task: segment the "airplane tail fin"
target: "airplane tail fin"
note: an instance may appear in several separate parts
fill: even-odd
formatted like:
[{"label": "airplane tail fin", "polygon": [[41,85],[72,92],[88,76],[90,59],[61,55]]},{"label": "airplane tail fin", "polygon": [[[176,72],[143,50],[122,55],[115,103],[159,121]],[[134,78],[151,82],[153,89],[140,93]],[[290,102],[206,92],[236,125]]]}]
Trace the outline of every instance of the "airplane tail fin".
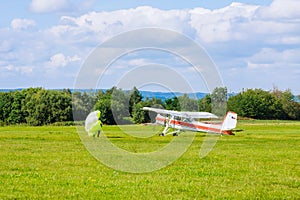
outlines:
[{"label": "airplane tail fin", "polygon": [[232,132],[232,129],[236,128],[237,122],[237,113],[236,113],[229,111],[225,117],[223,121],[221,130],[223,134],[234,135]]}]

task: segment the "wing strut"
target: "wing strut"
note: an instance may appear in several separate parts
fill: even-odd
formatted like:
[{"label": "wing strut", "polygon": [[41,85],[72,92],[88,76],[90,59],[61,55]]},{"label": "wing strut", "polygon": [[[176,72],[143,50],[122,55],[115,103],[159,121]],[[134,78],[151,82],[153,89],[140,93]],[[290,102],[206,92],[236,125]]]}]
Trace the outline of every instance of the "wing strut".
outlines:
[{"label": "wing strut", "polygon": [[165,127],[162,133],[159,134],[159,136],[163,136],[172,134],[174,136],[178,136],[178,135],[180,132],[180,130],[172,131],[174,132],[169,132],[170,128],[171,128],[174,128],[174,124],[173,123],[173,127],[172,126],[172,121],[174,121],[174,116],[171,116],[171,120],[169,114],[166,118],[165,125]]}]

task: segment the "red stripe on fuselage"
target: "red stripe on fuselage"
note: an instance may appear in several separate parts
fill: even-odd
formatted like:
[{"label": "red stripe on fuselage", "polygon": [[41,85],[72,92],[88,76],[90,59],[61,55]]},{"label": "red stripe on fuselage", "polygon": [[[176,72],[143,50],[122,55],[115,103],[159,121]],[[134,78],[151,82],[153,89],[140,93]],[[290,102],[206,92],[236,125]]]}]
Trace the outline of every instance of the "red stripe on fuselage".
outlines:
[{"label": "red stripe on fuselage", "polygon": [[[211,125],[212,124],[207,124],[207,125],[203,123],[201,124],[202,125],[193,123],[185,122],[173,119],[169,121],[169,123],[171,126],[174,125],[182,126],[183,128],[186,127],[192,129],[194,129],[196,131],[208,132],[221,133],[221,129],[219,128],[210,127]],[[161,122],[161,124],[165,124],[168,121],[166,117],[158,116],[156,118],[157,121]]]}]

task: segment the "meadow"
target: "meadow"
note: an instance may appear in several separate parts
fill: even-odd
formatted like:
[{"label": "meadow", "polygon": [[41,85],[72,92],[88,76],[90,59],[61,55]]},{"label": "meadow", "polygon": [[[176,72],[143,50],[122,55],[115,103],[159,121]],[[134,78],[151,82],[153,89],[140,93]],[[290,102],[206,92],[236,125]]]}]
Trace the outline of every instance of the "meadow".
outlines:
[{"label": "meadow", "polygon": [[[197,133],[190,148],[178,159],[170,165],[160,170],[149,173],[128,173],[114,170],[104,165],[90,155],[81,141],[75,126],[44,126],[40,127],[22,126],[14,126],[0,127],[0,199],[300,199],[300,122],[292,121],[250,121],[239,121],[237,129],[242,130],[234,136],[221,136],[213,149],[205,158],[199,159],[199,151],[205,134]],[[126,135],[116,126],[104,126],[104,131],[108,134],[111,141],[122,148],[135,152],[152,151],[172,140],[172,136],[160,137],[155,135],[147,139],[137,139]],[[138,133],[143,127],[139,125],[124,127],[134,130]],[[178,137],[183,137],[187,132]]]}]

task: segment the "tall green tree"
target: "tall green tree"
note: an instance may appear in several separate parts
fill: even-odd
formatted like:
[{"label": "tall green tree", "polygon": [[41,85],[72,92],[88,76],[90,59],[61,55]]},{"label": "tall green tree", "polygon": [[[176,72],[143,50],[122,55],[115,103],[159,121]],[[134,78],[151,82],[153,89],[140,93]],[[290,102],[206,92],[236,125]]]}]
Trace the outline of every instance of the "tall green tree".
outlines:
[{"label": "tall green tree", "polygon": [[203,98],[198,100],[200,101],[198,101],[199,107],[199,111],[210,112],[212,112],[211,106],[212,100],[211,101],[211,96],[212,95],[208,94]]},{"label": "tall green tree", "polygon": [[161,99],[151,98],[153,99],[146,98],[145,100],[138,103],[134,105],[133,110],[133,119],[134,123],[140,124],[141,123],[155,122],[155,118],[157,114],[155,113],[142,110],[143,107],[149,107],[160,108],[164,108],[164,104]]},{"label": "tall green tree", "polygon": [[150,106],[152,106],[148,104],[144,102],[146,101],[142,101],[138,103],[133,106],[132,118],[134,122],[134,123],[138,124],[150,122],[151,121],[149,116],[146,111],[142,110],[142,108],[148,106],[146,107]]},{"label": "tall green tree", "polygon": [[1,121],[6,124],[10,123],[8,119],[12,109],[11,101],[12,103],[14,101],[13,92],[0,92],[0,121]]},{"label": "tall green tree", "polygon": [[175,95],[175,97],[168,99],[165,100],[165,108],[168,110],[173,110],[180,111],[181,109],[179,101],[177,97]]},{"label": "tall green tree", "polygon": [[143,96],[142,95],[136,87],[135,86],[130,94],[129,103],[129,111],[131,118],[133,115],[133,109],[134,105],[135,105],[142,101]]},{"label": "tall green tree", "polygon": [[7,120],[8,120],[8,123],[12,124],[16,124],[25,123],[26,121],[25,119],[26,115],[23,111],[22,108],[22,104],[25,99],[25,94],[24,90],[20,91],[17,90],[12,93],[13,97],[13,100],[11,106],[11,111]]},{"label": "tall green tree", "polygon": [[291,90],[281,91],[276,88],[275,87],[271,93],[279,102],[282,106],[282,110],[280,116],[281,119],[291,119],[296,120],[294,119],[299,119],[299,111],[300,113],[299,107],[299,103],[296,102],[295,99],[294,95],[292,94]]},{"label": "tall green tree", "polygon": [[186,94],[182,95],[184,96],[179,96],[178,99],[180,107],[182,111],[198,111],[199,109],[197,100],[193,99],[192,99]]},{"label": "tall green tree", "polygon": [[258,119],[278,119],[281,113],[282,109],[281,110],[282,107],[279,101],[277,101],[275,97],[270,94],[269,92],[261,90],[262,89],[250,89],[246,91],[238,94],[238,95],[230,97],[228,101],[228,109],[236,112],[241,116],[253,118]]},{"label": "tall green tree", "polygon": [[218,87],[214,89],[210,97],[211,97],[211,112],[219,116],[224,116],[226,114],[227,106],[227,88],[225,87]]},{"label": "tall green tree", "polygon": [[71,93],[70,93],[66,90],[62,91],[49,91],[50,101],[49,103],[51,108],[50,111],[51,115],[50,117],[50,121],[51,123],[58,122],[70,121],[73,120],[72,115],[72,98]]},{"label": "tall green tree", "polygon": [[100,119],[102,122],[102,123],[110,125],[116,124],[116,123],[113,116],[111,108],[111,99],[109,98],[102,98],[98,100],[95,105],[95,110],[99,110],[101,112],[101,116]]},{"label": "tall green tree", "polygon": [[46,90],[42,89],[38,91],[30,96],[30,100],[26,102],[25,108],[28,115],[26,118],[27,123],[31,124],[32,125],[39,125],[50,124],[51,121],[50,116],[50,109],[51,109],[49,104],[50,100],[49,96]]},{"label": "tall green tree", "polygon": [[93,92],[86,92],[75,91],[72,95],[72,105],[74,120],[79,121],[85,120],[85,119],[90,112],[94,109],[94,106],[97,100],[97,99],[101,98],[102,94],[102,91],[98,91],[97,93]]},{"label": "tall green tree", "polygon": [[101,113],[101,119],[103,123],[108,124],[120,124],[124,123],[124,118],[129,116],[128,106],[128,102],[124,93],[121,89],[116,89],[118,88],[114,87],[105,92],[101,97],[96,103],[94,107],[95,110],[99,110]]},{"label": "tall green tree", "polygon": [[26,114],[26,122],[32,125],[41,125],[50,124],[55,122],[59,122],[68,121],[72,120],[72,101],[71,94],[66,91],[54,91],[39,88],[35,89],[30,89],[26,91],[26,98],[24,99],[24,103],[22,109]]}]

